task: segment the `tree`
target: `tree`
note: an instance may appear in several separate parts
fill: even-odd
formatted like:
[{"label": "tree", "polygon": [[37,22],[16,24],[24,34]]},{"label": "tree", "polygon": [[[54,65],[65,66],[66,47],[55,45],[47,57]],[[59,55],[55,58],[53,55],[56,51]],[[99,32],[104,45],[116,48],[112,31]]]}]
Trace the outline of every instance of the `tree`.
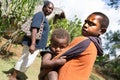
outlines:
[{"label": "tree", "polygon": [[120,0],[102,0],[106,2],[106,4],[112,8],[118,9],[119,7],[120,9]]},{"label": "tree", "polygon": [[57,28],[62,28],[68,31],[71,37],[71,41],[74,37],[80,36],[81,34],[81,30],[82,24],[81,20],[77,18],[77,16],[74,17],[76,18],[72,21],[69,21],[69,20],[62,18],[64,19],[60,19],[56,20],[56,21],[54,24],[52,19],[50,22],[50,29],[51,27],[50,31],[50,35],[52,31]]},{"label": "tree", "polygon": [[120,41],[120,31],[118,30],[114,32],[111,31],[111,30],[107,33],[106,34],[104,38],[106,41],[105,45],[105,49],[108,50],[108,53],[113,56],[117,57],[116,53],[118,52],[115,50],[120,49],[120,43],[119,45]]},{"label": "tree", "polygon": [[40,0],[2,0],[2,3],[0,0],[0,37],[5,35],[6,34],[7,36],[14,32],[15,30],[16,32],[16,29],[20,28],[20,27],[22,24],[23,23],[31,16],[32,16],[36,5],[39,4],[41,4],[39,3],[43,1]]},{"label": "tree", "polygon": [[40,0],[2,0],[2,1],[0,0],[0,39],[2,42],[2,37],[4,37],[8,39],[9,39],[4,45],[0,46],[0,55],[4,54],[6,58],[8,55],[9,57],[9,50],[11,46],[11,44],[15,42],[16,40],[18,43],[21,38],[21,33],[20,28],[23,23],[32,16],[34,12],[35,6],[42,3],[42,1]]},{"label": "tree", "polygon": [[[97,58],[96,63],[100,66],[97,67],[97,71],[98,69],[100,73],[100,70],[102,74],[103,72],[103,74],[108,76],[105,76],[106,80],[119,80],[120,78],[120,66],[117,65],[120,65],[120,54],[119,56],[115,53],[117,53],[117,49],[120,49],[120,30],[118,30],[114,32],[110,30],[111,31],[107,32],[103,38],[104,38],[106,42],[104,48],[104,50],[105,48],[108,52],[109,53],[101,57]],[[107,58],[111,55],[115,57],[115,58],[111,60]],[[111,79],[112,78],[114,79]]]}]

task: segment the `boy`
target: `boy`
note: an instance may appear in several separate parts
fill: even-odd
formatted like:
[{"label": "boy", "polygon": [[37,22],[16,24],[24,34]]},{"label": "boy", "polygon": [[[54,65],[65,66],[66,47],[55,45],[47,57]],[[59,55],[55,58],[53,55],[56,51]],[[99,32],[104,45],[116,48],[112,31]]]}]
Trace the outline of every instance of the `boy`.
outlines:
[{"label": "boy", "polygon": [[90,14],[85,21],[82,28],[82,35],[84,36],[77,37],[61,52],[63,53],[58,54],[54,59],[54,60],[57,59],[62,56],[66,56],[67,61],[59,70],[59,75],[58,80],[89,80],[89,77],[91,73],[94,63],[96,59],[97,55],[102,55],[103,53],[102,47],[100,46],[102,46],[100,37],[99,37],[100,35],[105,33],[109,24],[109,20],[107,16],[104,14],[100,12],[95,12],[91,14]]},{"label": "boy", "polygon": [[[58,79],[58,75],[57,72],[60,66],[64,64],[66,61],[65,56],[60,57],[59,59],[55,60],[52,61],[52,58],[59,54],[60,53],[61,53],[64,48],[67,47],[70,39],[69,33],[65,30],[63,29],[55,29],[52,34],[51,37],[50,41],[51,41],[50,45],[49,46],[45,48],[45,50],[41,52],[42,57],[43,55],[41,65],[41,71],[39,75],[39,80],[56,80]],[[53,69],[49,72],[44,74],[44,70],[46,71],[47,69],[51,69],[51,68]]]}]

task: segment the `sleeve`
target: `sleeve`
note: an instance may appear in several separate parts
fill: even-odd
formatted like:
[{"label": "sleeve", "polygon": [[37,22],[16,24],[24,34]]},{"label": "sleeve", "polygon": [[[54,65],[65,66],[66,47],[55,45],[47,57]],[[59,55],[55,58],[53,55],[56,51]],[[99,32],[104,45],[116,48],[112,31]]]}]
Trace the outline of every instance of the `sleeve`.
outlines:
[{"label": "sleeve", "polygon": [[81,42],[76,45],[75,45],[64,53],[62,56],[66,56],[66,59],[69,60],[73,58],[79,56],[77,55],[81,55],[82,52],[86,50],[90,43],[91,42],[90,39],[88,39],[81,41]]},{"label": "sleeve", "polygon": [[34,28],[32,27],[36,28],[40,28],[41,22],[42,24],[43,16],[42,12],[39,12],[35,14],[32,19],[31,28]]},{"label": "sleeve", "polygon": [[42,55],[40,56],[44,56],[44,54],[49,53],[53,55],[53,52],[49,49],[51,48],[47,47],[43,49],[40,54]]}]

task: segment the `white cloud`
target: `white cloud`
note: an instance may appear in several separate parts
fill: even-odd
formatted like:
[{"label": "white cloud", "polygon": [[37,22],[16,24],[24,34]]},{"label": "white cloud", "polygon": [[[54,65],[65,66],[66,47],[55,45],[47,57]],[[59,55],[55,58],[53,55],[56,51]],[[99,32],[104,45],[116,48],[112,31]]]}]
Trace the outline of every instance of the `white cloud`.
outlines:
[{"label": "white cloud", "polygon": [[59,7],[64,10],[66,15],[67,19],[71,20],[73,19],[75,15],[78,15],[76,16],[82,20],[83,23],[83,21],[87,16],[93,12],[98,11],[102,12],[108,16],[110,20],[110,24],[108,30],[113,30],[115,31],[119,29],[120,30],[119,26],[120,26],[119,24],[118,26],[118,21],[120,18],[120,11],[118,10],[112,9],[105,5],[105,3],[101,0],[49,0],[52,1],[55,5],[55,7]]}]

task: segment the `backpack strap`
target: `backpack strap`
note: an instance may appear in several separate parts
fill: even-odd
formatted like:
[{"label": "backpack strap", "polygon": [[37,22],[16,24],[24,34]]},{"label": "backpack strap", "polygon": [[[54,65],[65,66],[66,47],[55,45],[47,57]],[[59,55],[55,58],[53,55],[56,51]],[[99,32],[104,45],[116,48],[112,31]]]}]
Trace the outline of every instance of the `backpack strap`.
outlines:
[{"label": "backpack strap", "polygon": [[44,26],[44,14],[43,12],[43,16],[41,24],[37,34],[36,35],[37,38],[40,39],[41,39]]}]

